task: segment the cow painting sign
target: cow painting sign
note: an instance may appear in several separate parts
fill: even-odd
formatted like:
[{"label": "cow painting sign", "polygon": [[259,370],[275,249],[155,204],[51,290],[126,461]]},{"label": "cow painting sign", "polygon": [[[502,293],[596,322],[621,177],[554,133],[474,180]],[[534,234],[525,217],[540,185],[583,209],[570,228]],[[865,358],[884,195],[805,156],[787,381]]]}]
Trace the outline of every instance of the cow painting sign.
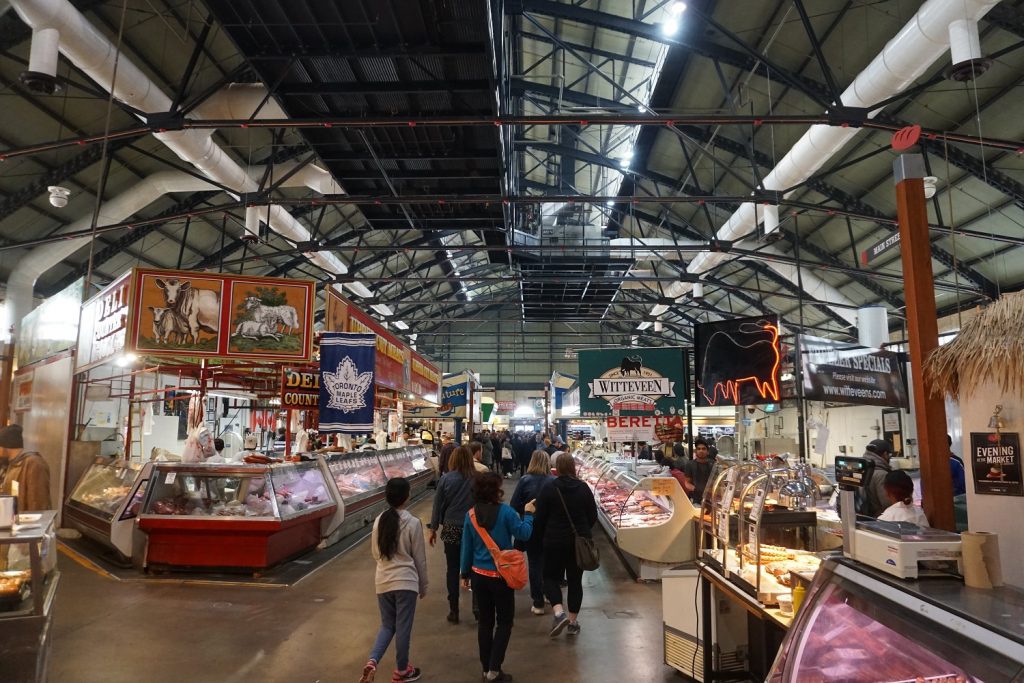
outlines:
[{"label": "cow painting sign", "polygon": [[781,397],[779,374],[781,362],[780,332],[777,316],[752,317],[694,325],[695,352],[696,402],[697,406],[752,405],[778,402]]},{"label": "cow painting sign", "polygon": [[315,289],[314,283],[307,281],[182,271],[135,269],[132,274],[127,349],[142,354],[183,357],[231,357],[251,359],[308,361],[312,354],[312,311]]},{"label": "cow painting sign", "polygon": [[631,348],[579,350],[578,357],[580,396],[580,416],[585,417],[626,416],[653,416],[681,414],[685,412],[685,350],[680,347],[659,347],[655,348]]}]

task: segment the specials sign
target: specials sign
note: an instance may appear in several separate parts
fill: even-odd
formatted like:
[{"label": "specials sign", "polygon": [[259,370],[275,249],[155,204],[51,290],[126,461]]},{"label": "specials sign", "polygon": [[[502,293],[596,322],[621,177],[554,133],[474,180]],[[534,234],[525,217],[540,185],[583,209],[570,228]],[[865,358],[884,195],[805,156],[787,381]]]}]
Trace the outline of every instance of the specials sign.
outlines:
[{"label": "specials sign", "polygon": [[583,389],[580,399],[580,415],[586,417],[642,415],[661,416],[680,414],[685,410],[685,398],[676,386],[684,381],[685,369],[684,349],[677,347],[635,348],[580,350],[578,354],[580,385]]},{"label": "specials sign", "polygon": [[905,408],[908,404],[907,390],[898,356],[893,352],[877,349],[868,349],[849,344],[802,334],[801,339],[804,398],[811,400]]},{"label": "specials sign", "polygon": [[970,433],[970,461],[975,493],[985,495],[1024,496],[1020,458],[1020,441],[1018,433]]},{"label": "specials sign", "polygon": [[297,408],[314,409],[319,407],[320,376],[318,371],[306,371],[287,368],[282,368],[280,399],[282,408],[293,409]]}]

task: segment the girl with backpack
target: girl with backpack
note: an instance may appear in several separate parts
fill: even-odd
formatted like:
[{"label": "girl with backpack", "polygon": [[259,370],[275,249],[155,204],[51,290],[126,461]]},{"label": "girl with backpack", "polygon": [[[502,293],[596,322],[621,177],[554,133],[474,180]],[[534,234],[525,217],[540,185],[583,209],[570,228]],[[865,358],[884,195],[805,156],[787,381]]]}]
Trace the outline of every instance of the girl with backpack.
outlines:
[{"label": "girl with backpack", "polygon": [[511,681],[512,677],[501,670],[511,634],[514,616],[514,591],[499,572],[490,545],[496,552],[512,549],[514,539],[525,541],[530,539],[535,508],[533,500],[525,504],[523,518],[508,505],[501,502],[503,496],[502,477],[495,472],[477,474],[473,482],[474,505],[466,515],[461,546],[461,575],[463,588],[472,590],[477,599],[480,612],[478,626],[479,654],[485,681]]},{"label": "girl with backpack", "polygon": [[420,520],[404,509],[410,495],[410,484],[406,478],[397,477],[389,480],[385,488],[385,495],[389,508],[377,517],[372,530],[371,551],[376,563],[375,584],[382,623],[370,655],[362,673],[359,683],[372,683],[379,663],[392,639],[396,639],[396,669],[392,675],[392,683],[420,680],[421,671],[409,664],[409,648],[417,597],[424,599],[428,585],[424,536]]}]

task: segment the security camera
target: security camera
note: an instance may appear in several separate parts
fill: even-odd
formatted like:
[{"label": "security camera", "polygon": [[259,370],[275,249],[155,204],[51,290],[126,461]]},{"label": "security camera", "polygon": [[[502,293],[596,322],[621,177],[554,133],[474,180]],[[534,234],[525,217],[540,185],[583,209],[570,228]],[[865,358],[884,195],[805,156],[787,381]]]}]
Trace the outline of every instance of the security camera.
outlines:
[{"label": "security camera", "polygon": [[58,208],[62,208],[66,207],[70,193],[70,190],[61,186],[49,186],[48,188],[49,194],[49,201],[51,205]]}]

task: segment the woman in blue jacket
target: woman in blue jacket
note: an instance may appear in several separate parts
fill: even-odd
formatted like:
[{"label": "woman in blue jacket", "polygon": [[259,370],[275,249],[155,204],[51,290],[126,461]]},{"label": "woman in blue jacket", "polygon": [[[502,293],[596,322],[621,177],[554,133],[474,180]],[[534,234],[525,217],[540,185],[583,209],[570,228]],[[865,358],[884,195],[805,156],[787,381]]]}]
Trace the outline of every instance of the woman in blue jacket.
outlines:
[{"label": "woman in blue jacket", "polygon": [[[467,513],[463,529],[461,548],[461,575],[463,588],[472,588],[479,605],[478,639],[480,659],[486,681],[509,681],[513,678],[501,669],[511,634],[514,615],[514,592],[497,571],[491,554]],[[500,550],[512,549],[514,539],[525,541],[530,539],[535,508],[533,500],[524,505],[525,518],[521,518],[510,506],[501,502],[503,495],[501,475],[491,472],[478,474],[473,481],[474,506],[472,511],[479,525],[485,529]]]},{"label": "woman in blue jacket", "polygon": [[[537,498],[543,486],[555,478],[550,474],[549,457],[544,450],[535,450],[533,454],[526,475],[520,479],[510,501],[510,506],[520,514],[524,515],[526,503]],[[517,542],[516,547],[527,552],[530,591],[532,603],[531,612],[536,615],[543,615],[545,602],[543,579],[543,548],[539,538],[535,535],[527,542]]]}]

